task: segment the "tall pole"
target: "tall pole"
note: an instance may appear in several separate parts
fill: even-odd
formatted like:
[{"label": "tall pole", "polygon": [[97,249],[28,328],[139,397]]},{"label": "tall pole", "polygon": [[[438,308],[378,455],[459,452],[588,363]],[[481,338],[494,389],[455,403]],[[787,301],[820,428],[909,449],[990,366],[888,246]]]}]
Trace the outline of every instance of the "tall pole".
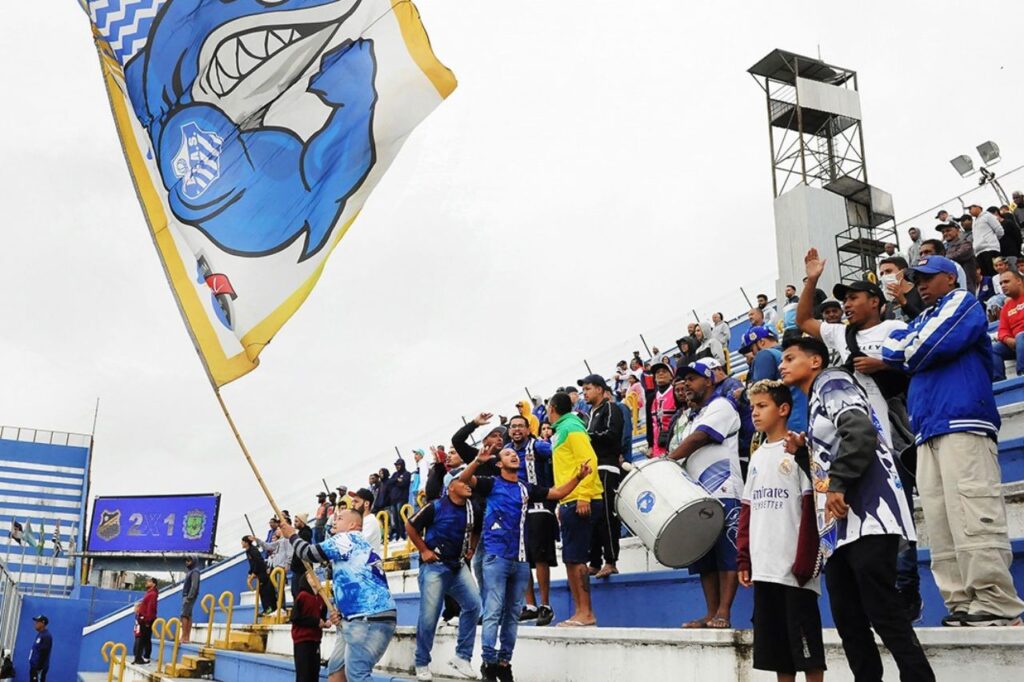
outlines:
[{"label": "tall pole", "polygon": [[754,307],[745,291],[743,287],[740,287],[741,294],[742,294],[748,306],[748,307],[752,308]]},{"label": "tall pole", "polygon": [[[263,478],[260,471],[246,446],[228,409],[218,389],[214,387],[214,392],[224,415],[244,456],[277,518],[284,519],[281,511]],[[321,583],[312,566],[309,562],[303,561],[310,586],[322,596],[331,613],[336,612],[333,594]]]},{"label": "tall pole", "polygon": [[524,389],[530,401],[533,402],[533,397],[528,387],[524,387]]},{"label": "tall pole", "polygon": [[588,372],[588,373],[593,374],[593,372],[586,359],[584,359],[583,362]]},{"label": "tall pole", "polygon": [[648,356],[653,357],[651,350],[642,334],[639,334],[640,338],[647,352]]},{"label": "tall pole", "polygon": [[72,568],[75,562],[72,555],[72,552],[77,552],[78,543],[77,532],[77,523],[74,523],[71,530],[71,535],[69,539],[70,543],[70,550],[68,560],[68,569],[65,575],[65,584],[66,586],[68,576],[69,578]]},{"label": "tall pole", "polygon": [[700,319],[695,309],[692,309],[691,311],[698,325],[700,324]]}]

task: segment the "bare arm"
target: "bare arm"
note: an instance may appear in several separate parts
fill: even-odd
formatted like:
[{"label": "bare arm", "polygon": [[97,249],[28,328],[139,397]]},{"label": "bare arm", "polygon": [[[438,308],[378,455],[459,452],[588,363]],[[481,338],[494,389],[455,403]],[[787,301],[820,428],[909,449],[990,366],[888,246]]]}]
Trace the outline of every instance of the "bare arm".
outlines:
[{"label": "bare arm", "polygon": [[814,318],[814,299],[818,281],[824,270],[825,260],[820,259],[816,249],[811,248],[804,257],[806,275],[807,275],[799,300],[796,313],[796,322],[801,331],[805,333],[820,339],[821,322]]},{"label": "bare arm", "polygon": [[711,438],[706,432],[699,430],[695,430],[682,441],[679,446],[667,455],[670,459],[679,460],[687,457],[706,445],[711,442]]}]

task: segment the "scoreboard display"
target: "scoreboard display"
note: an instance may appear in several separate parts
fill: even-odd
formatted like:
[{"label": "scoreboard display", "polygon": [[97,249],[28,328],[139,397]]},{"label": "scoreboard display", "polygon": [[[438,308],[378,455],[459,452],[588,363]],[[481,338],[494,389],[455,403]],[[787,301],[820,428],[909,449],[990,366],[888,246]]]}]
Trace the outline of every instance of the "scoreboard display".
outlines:
[{"label": "scoreboard display", "polygon": [[90,554],[105,553],[125,554],[146,553],[212,553],[214,546],[220,498],[219,493],[188,495],[97,497],[94,501],[87,550]]}]

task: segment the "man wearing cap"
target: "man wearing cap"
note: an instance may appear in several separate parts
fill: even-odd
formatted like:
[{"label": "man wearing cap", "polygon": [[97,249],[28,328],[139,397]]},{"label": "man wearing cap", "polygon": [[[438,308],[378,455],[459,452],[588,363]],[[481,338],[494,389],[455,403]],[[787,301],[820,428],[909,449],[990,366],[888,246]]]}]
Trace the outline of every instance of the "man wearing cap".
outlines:
[{"label": "man wearing cap", "polygon": [[411,474],[406,468],[405,460],[398,458],[395,462],[395,471],[391,478],[391,485],[389,489],[389,496],[390,514],[392,526],[391,533],[394,539],[405,539],[404,521],[401,516],[401,508],[407,503],[411,481]]},{"label": "man wearing cap", "polygon": [[590,548],[590,573],[596,578],[606,578],[618,572],[619,539],[621,532],[621,522],[615,508],[615,493],[621,478],[620,462],[623,455],[622,447],[623,417],[621,410],[606,397],[607,383],[601,375],[591,374],[577,382],[582,388],[584,397],[591,409],[586,429],[597,458],[598,476],[603,488],[603,513],[594,520],[593,531]]},{"label": "man wearing cap", "polygon": [[972,291],[977,287],[976,274],[978,264],[972,244],[966,237],[957,224],[951,222],[937,225],[935,229],[942,234],[945,251],[945,257],[957,263],[962,267],[965,277],[965,288]]},{"label": "man wearing cap", "polygon": [[658,362],[651,365],[651,373],[654,378],[656,389],[653,395],[647,402],[648,411],[651,416],[649,434],[649,457],[659,457],[666,454],[669,436],[668,427],[677,409],[672,390],[673,371],[666,363]]},{"label": "man wearing cap", "polygon": [[326,536],[326,529],[328,513],[327,493],[320,491],[317,495],[317,508],[315,513],[313,533],[314,535],[314,542],[322,542]]},{"label": "man wearing cap", "polygon": [[828,299],[821,305],[820,310],[823,322],[831,324],[843,324],[843,315],[842,306],[839,301],[832,299]]},{"label": "man wearing cap", "polygon": [[[1000,240],[1004,235],[1004,228],[996,217],[998,210],[995,206],[984,212],[981,206],[972,203],[968,210],[973,219],[973,246],[978,265],[981,269],[983,274],[990,276],[995,274],[992,260],[1000,254]],[[974,291],[974,285],[970,289]]]},{"label": "man wearing cap", "polygon": [[[303,578],[306,572],[306,568],[300,557],[296,556],[292,550],[290,570],[291,570],[291,577],[290,588],[293,599],[296,598],[301,590]],[[314,535],[313,530],[308,524],[308,515],[305,513],[297,513],[294,518],[294,527],[299,537],[305,541],[312,543]]]},{"label": "man wearing cap", "polygon": [[[740,353],[753,353],[753,358],[747,378],[747,386],[762,380],[780,380],[779,367],[782,356],[778,340],[774,332],[765,327],[753,327],[744,334],[741,343]],[[797,433],[805,431],[807,427],[807,398],[799,389],[791,388],[793,400],[793,408],[787,422],[788,428]],[[813,295],[803,297],[813,305]]]},{"label": "man wearing cap", "polygon": [[200,572],[194,557],[190,556],[185,558],[186,573],[182,587],[182,605],[180,618],[182,634],[181,643],[189,643],[191,632],[194,606],[198,597],[201,580]]},{"label": "man wearing cap", "polygon": [[[809,306],[803,305],[798,310],[798,320],[802,332],[823,341],[831,354],[838,355],[839,365],[851,372],[865,392],[869,403],[877,419],[887,446],[895,454],[897,468],[909,508],[913,508],[912,496],[915,465],[914,438],[907,411],[906,396],[909,378],[905,372],[887,365],[882,359],[882,348],[892,332],[906,329],[907,324],[901,320],[883,320],[886,298],[878,284],[867,279],[845,284],[837,284],[833,289],[834,296],[842,302],[848,325],[824,323],[813,318]],[[916,544],[912,541],[900,555],[897,584],[902,602],[912,622],[918,620],[922,607],[916,557]],[[820,258],[817,250],[811,248],[804,257],[808,288],[819,280],[824,271],[825,261]]]},{"label": "man wearing cap", "polygon": [[908,405],[917,442],[917,483],[931,546],[931,565],[936,584],[950,613],[942,622],[947,626],[1018,625],[1024,604],[1018,597],[1008,570],[1012,559],[1008,537],[997,444],[1000,421],[991,387],[992,355],[985,312],[972,294],[957,287],[955,266],[949,259],[934,256],[919,260],[905,275],[914,283],[928,308],[904,330],[895,330],[882,348],[885,362],[910,374]]},{"label": "man wearing cap", "polygon": [[596,625],[590,595],[588,564],[595,520],[604,517],[603,488],[597,473],[597,457],[583,422],[571,409],[571,402],[567,393],[556,393],[549,401],[548,410],[555,432],[551,442],[555,488],[567,486],[582,469],[587,472],[577,487],[559,500],[558,515],[561,527],[562,553],[574,606],[574,613],[559,625],[567,627]]},{"label": "man wearing cap", "polygon": [[37,634],[32,647],[29,660],[29,682],[46,682],[52,648],[52,637],[48,629],[48,618],[44,615],[33,616],[34,628]]},{"label": "man wearing cap", "polygon": [[955,223],[959,220],[951,217],[948,211],[941,209],[937,213],[934,219],[939,221],[941,223],[946,223],[951,222]]},{"label": "man wearing cap", "polygon": [[701,360],[679,369],[676,378],[682,380],[688,404],[693,408],[685,419],[678,419],[673,430],[668,458],[681,461],[685,472],[710,495],[718,499],[725,509],[726,523],[716,544],[707,554],[688,568],[691,575],[699,573],[707,607],[706,615],[683,625],[687,628],[731,628],[731,607],[737,590],[736,539],[743,483],[738,454],[740,417],[732,400],[714,393],[713,371]]}]

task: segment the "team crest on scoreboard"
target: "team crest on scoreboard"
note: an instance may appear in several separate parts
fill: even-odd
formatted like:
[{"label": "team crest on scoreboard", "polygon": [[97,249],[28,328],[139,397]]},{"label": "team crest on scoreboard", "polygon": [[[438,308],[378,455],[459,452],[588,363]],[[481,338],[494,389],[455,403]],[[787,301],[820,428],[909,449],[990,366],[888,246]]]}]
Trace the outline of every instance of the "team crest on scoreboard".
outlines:
[{"label": "team crest on scoreboard", "polygon": [[190,540],[196,540],[201,538],[204,533],[206,525],[207,517],[206,513],[202,510],[194,509],[186,513],[183,519],[183,530],[184,538]]},{"label": "team crest on scoreboard", "polygon": [[120,521],[121,515],[120,510],[107,511],[105,509],[101,514],[100,522],[97,531],[98,536],[106,541],[110,541],[118,537],[121,531]]}]

